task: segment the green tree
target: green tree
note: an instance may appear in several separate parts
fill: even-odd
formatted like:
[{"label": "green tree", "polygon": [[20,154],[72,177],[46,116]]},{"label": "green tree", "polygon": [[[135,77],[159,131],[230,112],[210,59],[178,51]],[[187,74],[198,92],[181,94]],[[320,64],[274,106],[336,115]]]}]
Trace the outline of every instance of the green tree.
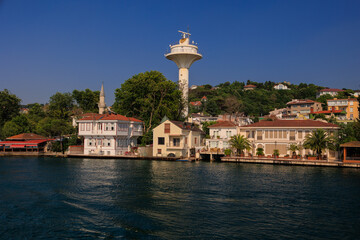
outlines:
[{"label": "green tree", "polygon": [[113,106],[113,110],[118,113],[126,116],[138,118],[144,121],[144,134],[143,141],[147,141],[144,143],[150,143],[152,139],[150,139],[151,130],[160,123],[163,116],[167,116],[169,119],[180,120],[181,112],[183,105],[181,93],[177,88],[177,84],[165,78],[162,73],[155,71],[149,71],[151,72],[140,73],[125,81],[121,86],[122,87],[115,90],[115,102]]},{"label": "green tree", "polygon": [[292,153],[292,155],[296,155],[296,151],[300,150],[299,149],[298,145],[294,144],[290,144],[289,148],[288,146],[288,151],[289,149]]},{"label": "green tree", "polygon": [[44,108],[41,104],[35,103],[36,104],[32,104],[31,108],[29,110],[29,114],[28,112],[27,117],[31,123],[32,122],[35,125],[42,119],[46,117],[46,112],[45,114]]},{"label": "green tree", "polygon": [[33,127],[24,114],[21,114],[21,115],[14,117],[12,120],[5,123],[2,130],[2,134],[3,138],[6,138],[15,135],[23,133],[28,133],[32,132],[33,128]]},{"label": "green tree", "polygon": [[72,93],[72,95],[74,99],[80,108],[85,112],[98,112],[98,105],[100,93],[99,91],[93,91],[89,89],[85,89],[85,91],[74,90]]},{"label": "green tree", "polygon": [[49,137],[53,137],[71,134],[75,132],[75,128],[67,121],[63,119],[59,119],[51,118],[47,117],[40,121],[36,127],[36,132],[41,135]]},{"label": "green tree", "polygon": [[50,97],[49,108],[49,115],[52,117],[60,119],[69,119],[72,108],[73,110],[74,105],[74,101],[72,95],[69,93],[61,93],[57,92],[57,93]]},{"label": "green tree", "polygon": [[251,144],[249,140],[245,137],[241,135],[233,135],[229,141],[229,142],[232,147],[236,149],[237,155],[242,155],[244,150],[248,150],[248,152],[251,148]]},{"label": "green tree", "polygon": [[215,116],[221,113],[221,111],[217,103],[212,99],[211,99],[209,100],[208,100],[206,108],[206,112],[210,114],[211,116]]},{"label": "green tree", "polygon": [[321,158],[322,151],[327,148],[331,149],[335,149],[335,143],[334,139],[330,136],[328,134],[325,130],[321,129],[317,129],[305,137],[305,140],[303,144],[305,148],[313,150],[317,154],[318,158]]},{"label": "green tree", "polygon": [[21,100],[15,95],[10,93],[9,90],[5,89],[2,91],[0,91],[0,127],[2,127],[5,123],[6,122],[10,120],[14,117],[19,115],[20,109],[20,104]]}]

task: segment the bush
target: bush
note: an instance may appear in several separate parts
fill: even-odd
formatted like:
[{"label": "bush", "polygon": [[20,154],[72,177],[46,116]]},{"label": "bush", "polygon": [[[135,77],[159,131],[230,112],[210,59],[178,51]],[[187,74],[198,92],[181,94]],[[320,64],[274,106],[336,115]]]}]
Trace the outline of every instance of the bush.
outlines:
[{"label": "bush", "polygon": [[226,149],[225,148],[224,153],[226,156],[230,156],[232,152],[232,150],[230,149]]}]

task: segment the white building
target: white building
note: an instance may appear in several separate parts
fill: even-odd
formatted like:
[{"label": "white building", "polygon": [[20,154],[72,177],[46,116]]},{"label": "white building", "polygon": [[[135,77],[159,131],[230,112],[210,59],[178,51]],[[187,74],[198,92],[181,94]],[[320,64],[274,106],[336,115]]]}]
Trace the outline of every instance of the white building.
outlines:
[{"label": "white building", "polygon": [[222,121],[224,122],[219,122],[208,127],[209,129],[210,135],[210,139],[206,139],[206,146],[209,148],[220,148],[222,151],[226,149],[230,148],[230,146],[229,141],[232,136],[237,135],[237,127],[233,122],[227,121]]},{"label": "white building", "polygon": [[328,94],[334,97],[340,92],[342,92],[345,90],[337,89],[333,89],[325,88],[327,89],[323,89],[316,93],[316,98],[318,98],[323,95]]},{"label": "white building", "polygon": [[116,114],[95,114],[78,120],[77,119],[78,127],[78,135],[84,137],[84,154],[87,155],[93,154],[104,155],[125,155],[126,153],[131,151],[131,147],[137,147],[137,138],[143,134],[143,122],[135,118],[131,118]]},{"label": "white building", "polygon": [[279,90],[290,90],[290,88],[289,88],[285,85],[281,83],[276,85],[275,84],[274,89]]}]

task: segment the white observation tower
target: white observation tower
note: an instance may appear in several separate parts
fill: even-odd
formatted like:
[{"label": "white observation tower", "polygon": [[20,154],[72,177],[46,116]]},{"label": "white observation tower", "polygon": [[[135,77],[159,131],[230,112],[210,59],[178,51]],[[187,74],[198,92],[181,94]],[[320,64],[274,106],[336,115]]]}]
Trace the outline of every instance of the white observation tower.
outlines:
[{"label": "white observation tower", "polygon": [[195,45],[190,43],[190,33],[181,31],[177,31],[182,34],[182,38],[179,40],[179,44],[174,45],[170,45],[171,52],[165,55],[166,58],[175,62],[179,69],[179,88],[182,92],[183,100],[185,105],[183,111],[182,111],[185,118],[188,114],[188,99],[189,77],[189,69],[193,62],[201,59],[202,55],[198,53],[198,47]]}]

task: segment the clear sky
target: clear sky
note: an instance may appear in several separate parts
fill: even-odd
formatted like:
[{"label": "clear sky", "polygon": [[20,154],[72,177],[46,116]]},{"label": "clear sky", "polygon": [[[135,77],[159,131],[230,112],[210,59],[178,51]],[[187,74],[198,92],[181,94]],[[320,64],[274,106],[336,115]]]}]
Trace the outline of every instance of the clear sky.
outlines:
[{"label": "clear sky", "polygon": [[128,1],[112,0],[63,0],[59,1],[45,0],[0,0],[0,90],[8,89],[22,99],[24,104],[36,102],[47,103],[50,96],[57,92],[71,92],[75,89],[82,90],[86,89],[99,90],[102,82],[104,82],[107,104],[112,104],[114,100],[114,90],[120,87],[123,82],[135,74],[151,70],[161,71],[170,80],[177,81],[178,70],[175,64],[164,57],[171,44],[177,43],[181,35],[176,31],[190,29],[191,39],[198,43],[199,52],[203,54],[203,59],[194,63],[190,69],[190,85],[217,84],[227,81],[245,81],[249,79],[254,81],[263,82],[268,80],[277,82],[286,81],[297,84],[301,82],[312,83],[333,88],[343,88],[360,89],[360,0],[286,0],[282,1],[264,0],[205,1],[139,0]]}]

